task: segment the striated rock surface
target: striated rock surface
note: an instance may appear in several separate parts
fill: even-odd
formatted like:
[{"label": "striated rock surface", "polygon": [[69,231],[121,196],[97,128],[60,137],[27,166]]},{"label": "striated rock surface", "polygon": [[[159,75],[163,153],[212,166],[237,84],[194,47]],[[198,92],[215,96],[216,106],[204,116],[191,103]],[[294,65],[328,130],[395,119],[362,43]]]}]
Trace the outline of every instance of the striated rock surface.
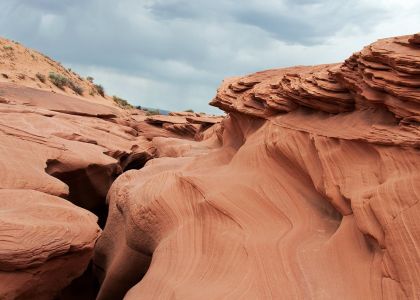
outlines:
[{"label": "striated rock surface", "polygon": [[[270,70],[224,81],[211,104],[228,112],[229,116],[202,135],[203,141],[188,141],[163,137],[154,139],[154,147],[161,158],[150,160],[141,170],[131,170],[118,177],[108,193],[109,215],[104,231],[97,243],[94,256],[96,272],[102,283],[98,299],[298,299],[420,299],[420,169],[418,104],[420,97],[420,46],[418,35],[379,40],[340,64]],[[162,119],[155,118],[154,122],[167,123]]]},{"label": "striated rock surface", "polygon": [[162,127],[167,130],[185,138],[189,137],[198,140],[202,139],[201,134],[214,125],[220,123],[223,119],[223,117],[215,116],[199,115],[199,114],[183,112],[171,112],[169,116],[162,115],[150,116],[145,119],[147,123]]},{"label": "striated rock surface", "polygon": [[339,79],[352,93],[357,104],[362,107],[377,105],[385,106],[390,111],[398,118],[414,118],[418,120],[420,112],[420,105],[419,86],[420,66],[419,45],[416,41],[415,36],[404,36],[391,39],[384,39],[366,47],[359,53],[357,53],[344,62],[337,75]]},{"label": "striated rock surface", "polygon": [[0,299],[53,299],[59,291],[83,273],[91,257],[94,245],[100,231],[96,223],[97,217],[90,213],[60,198],[32,190],[0,189],[0,213],[1,217],[0,224]]},{"label": "striated rock surface", "polygon": [[31,106],[38,106],[52,111],[61,112],[68,114],[87,116],[93,116],[103,118],[110,118],[122,114],[118,109],[102,104],[94,104],[86,100],[63,94],[54,93],[34,88],[26,87],[11,83],[0,83],[0,97],[4,100],[0,102],[16,104],[21,104]]},{"label": "striated rock surface", "polygon": [[366,47],[342,63],[268,70],[225,80],[211,103],[229,113],[225,118],[188,112],[174,112],[167,116],[147,116],[141,110],[122,110],[106,95],[78,95],[67,87],[59,89],[35,74],[52,71],[63,74],[88,90],[94,86],[45,56],[4,39],[0,39],[0,133],[0,299],[93,299],[97,291],[89,265],[93,255],[93,270],[101,285],[96,299],[420,299],[420,155],[420,37],[415,34],[380,40]]},{"label": "striated rock surface", "polygon": [[[0,82],[0,275],[0,299],[92,299],[95,294],[95,281],[88,268],[96,241],[101,231],[99,225],[104,226],[108,211],[106,196],[114,179],[126,170],[142,168],[146,162],[154,157],[171,152],[166,150],[157,151],[158,142],[153,138],[183,138],[186,130],[178,130],[148,121],[142,111],[121,109],[108,104],[99,104],[89,99],[73,96],[68,93],[56,93],[11,82]],[[210,128],[214,124],[204,120],[203,124],[191,123],[184,118],[181,126],[194,128],[194,132],[188,132],[188,140]],[[165,124],[176,124],[177,116],[165,117]]]},{"label": "striated rock surface", "polygon": [[419,116],[419,87],[420,63],[418,35],[412,35],[380,40],[366,47],[360,52],[354,54],[342,64],[325,65],[306,67],[296,67],[259,72],[245,77],[227,79],[223,83],[211,104],[227,111],[236,111],[246,114],[261,117],[266,117],[280,113],[290,112],[302,106],[329,113],[340,113],[372,107],[384,107],[395,115],[397,119],[418,120]]}]

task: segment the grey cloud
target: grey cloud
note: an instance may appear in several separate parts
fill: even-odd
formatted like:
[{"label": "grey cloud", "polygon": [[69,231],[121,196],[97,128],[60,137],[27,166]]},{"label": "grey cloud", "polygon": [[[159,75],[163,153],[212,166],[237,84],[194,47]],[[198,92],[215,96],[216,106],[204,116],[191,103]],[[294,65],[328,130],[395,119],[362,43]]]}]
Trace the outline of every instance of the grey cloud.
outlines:
[{"label": "grey cloud", "polygon": [[153,2],[150,6],[152,10],[157,16],[167,19],[181,18],[188,19],[206,19],[210,16],[215,19],[233,20],[243,24],[256,26],[269,33],[278,40],[305,45],[311,45],[324,42],[325,39],[331,36],[350,23],[367,31],[370,25],[375,23],[378,18],[383,17],[386,11],[379,6],[368,5],[360,1],[312,0],[289,0],[277,1],[269,0],[265,1],[249,0],[241,2],[229,0],[217,1],[158,0]]},{"label": "grey cloud", "polygon": [[240,22],[254,25],[272,34],[276,39],[291,43],[296,43],[304,45],[322,44],[325,40],[339,31],[349,23],[353,25],[368,31],[371,24],[384,14],[384,10],[379,7],[367,6],[362,4],[358,1],[337,1],[333,0],[313,1],[290,1],[276,2],[284,4],[275,6],[254,4],[253,6],[241,7],[232,14]]},{"label": "grey cloud", "polygon": [[[368,35],[371,24],[388,21],[392,12],[369,5],[367,1],[309,0],[246,0],[242,1],[226,0],[205,1],[201,0],[125,0],[121,1],[105,0],[3,0],[0,4],[0,35],[17,40],[83,72],[95,72],[97,78],[106,81],[112,91],[128,98],[139,99],[137,103],[149,106],[155,104],[166,105],[172,109],[192,109],[205,110],[219,83],[224,77],[243,74],[265,68],[297,64],[335,61],[344,57],[332,52],[327,56],[325,47],[343,36],[341,32],[348,27],[356,28]],[[347,49],[349,54],[357,49]]]}]

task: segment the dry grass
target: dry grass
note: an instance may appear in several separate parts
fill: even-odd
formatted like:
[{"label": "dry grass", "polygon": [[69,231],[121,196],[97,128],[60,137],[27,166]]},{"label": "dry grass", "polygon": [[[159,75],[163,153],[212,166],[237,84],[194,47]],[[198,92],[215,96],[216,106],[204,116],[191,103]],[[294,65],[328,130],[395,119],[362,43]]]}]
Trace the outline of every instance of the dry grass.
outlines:
[{"label": "dry grass", "polygon": [[101,95],[103,98],[105,95],[105,91],[102,85],[96,84],[95,83],[94,87],[97,93]]},{"label": "dry grass", "polygon": [[52,72],[49,73],[49,78],[52,83],[59,88],[62,89],[66,86],[73,90],[73,91],[79,95],[83,95],[84,90],[82,87],[75,83],[71,80],[64,76],[63,75]]},{"label": "dry grass", "polygon": [[59,88],[62,89],[66,86],[68,82],[68,78],[60,74],[54,73],[55,72],[50,72],[49,74],[49,78],[52,83]]},{"label": "dry grass", "polygon": [[133,108],[133,106],[126,100],[114,95],[113,97],[113,101],[119,106],[122,108],[127,109]]},{"label": "dry grass", "polygon": [[46,81],[46,76],[38,72],[35,76],[37,77],[40,82],[45,83]]}]

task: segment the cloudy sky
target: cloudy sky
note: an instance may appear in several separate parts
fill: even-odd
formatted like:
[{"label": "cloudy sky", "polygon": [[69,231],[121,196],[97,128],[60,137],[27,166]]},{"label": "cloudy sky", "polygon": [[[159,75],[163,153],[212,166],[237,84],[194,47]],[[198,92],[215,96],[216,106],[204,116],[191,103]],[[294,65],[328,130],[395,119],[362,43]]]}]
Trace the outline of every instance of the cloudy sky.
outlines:
[{"label": "cloudy sky", "polygon": [[218,112],[207,104],[215,94],[217,88],[223,78],[245,74],[264,69],[295,65],[307,65],[341,61],[365,45],[381,37],[408,34],[420,31],[420,0],[248,0],[59,0],[0,0],[0,35],[20,42],[50,56],[84,76],[92,76],[105,87],[108,94],[114,94],[127,99],[133,104],[172,110],[183,110],[192,108],[196,111]]}]

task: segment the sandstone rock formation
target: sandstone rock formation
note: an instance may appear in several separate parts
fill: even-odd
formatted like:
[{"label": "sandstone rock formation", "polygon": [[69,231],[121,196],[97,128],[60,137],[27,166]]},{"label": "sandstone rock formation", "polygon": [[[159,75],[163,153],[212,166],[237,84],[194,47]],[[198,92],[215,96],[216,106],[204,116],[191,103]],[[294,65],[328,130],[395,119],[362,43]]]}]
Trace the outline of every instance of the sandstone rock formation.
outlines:
[{"label": "sandstone rock formation", "polygon": [[[97,291],[97,299],[420,299],[420,155],[419,105],[420,101],[420,40],[418,34],[380,40],[366,47],[342,63],[269,70],[224,80],[211,104],[228,112],[226,117],[207,116],[190,112],[178,112],[165,116],[147,116],[143,111],[122,109],[107,96],[77,95],[67,88],[59,89],[31,79],[38,69],[48,73],[49,68],[78,80],[77,76],[44,56],[6,40],[0,40],[1,44],[14,47],[13,53],[2,51],[0,71],[7,75],[0,79],[0,279],[0,299],[93,299]],[[100,284],[99,292],[93,287],[95,281],[89,267],[93,255],[93,272]],[[80,78],[79,84],[89,89],[90,83]]]},{"label": "sandstone rock formation", "polygon": [[192,137],[196,139],[201,139],[200,134],[208,129],[214,125],[220,123],[223,118],[215,116],[182,116],[181,113],[172,114],[167,116],[161,115],[147,117],[145,120],[148,123],[163,127],[165,129],[185,138]]},{"label": "sandstone rock formation", "polygon": [[96,216],[60,198],[30,189],[0,189],[0,211],[1,217],[0,226],[0,299],[51,299],[64,287],[83,273],[91,257],[94,245],[100,231],[96,224]]},{"label": "sandstone rock formation", "polygon": [[381,40],[368,46],[341,64],[269,70],[242,77],[225,80],[211,103],[229,113],[220,126],[215,124],[202,142],[175,139],[155,140],[156,149],[163,157],[151,160],[140,170],[131,170],[118,177],[108,193],[109,218],[95,249],[94,263],[102,285],[97,299],[214,299],[416,299],[420,297],[420,183],[419,132],[420,74],[420,46],[418,34]]},{"label": "sandstone rock formation", "polygon": [[[1,60],[0,71],[8,70],[8,78],[2,77],[0,84],[0,280],[0,299],[80,299],[78,287],[63,289],[75,279],[83,274],[91,260],[95,243],[101,231],[96,219],[102,227],[107,217],[108,206],[105,199],[109,188],[116,177],[126,170],[142,168],[147,161],[159,155],[154,138],[180,137],[180,131],[168,129],[147,119],[143,110],[124,110],[110,102],[108,96],[102,97],[102,103],[94,97],[74,96],[70,90],[52,91],[43,87],[35,86],[14,79],[11,70],[27,63],[25,54],[33,52],[15,44],[14,56],[5,61]],[[174,117],[165,117],[168,123],[187,128],[193,127],[195,131],[185,138],[189,140],[215,123],[205,117],[189,122],[185,117],[180,121]],[[26,77],[46,66],[39,61],[50,61],[50,68],[57,71],[62,68],[52,61],[34,52],[38,60]]]},{"label": "sandstone rock formation", "polygon": [[[65,68],[62,64],[35,50],[27,48],[17,42],[0,37],[0,83],[14,83],[20,86],[35,88],[58,94],[67,95],[89,102],[117,108],[117,106],[113,99],[105,94],[101,95],[92,79],[88,80],[77,74],[69,68]],[[49,78],[50,73],[57,74],[71,82],[71,85],[68,84],[61,87],[56,86]],[[33,97],[38,101],[43,101],[37,97]]]},{"label": "sandstone rock formation", "polygon": [[[108,106],[103,106],[60,94],[55,94],[7,83],[0,83],[0,92],[4,100],[0,104],[0,197],[0,212],[3,216],[0,225],[0,299],[50,299],[75,278],[81,275],[89,262],[99,230],[94,216],[62,199],[67,199],[76,205],[91,211],[99,217],[99,224],[103,225],[107,215],[106,195],[114,179],[125,170],[141,168],[150,159],[159,155],[153,137],[176,138],[177,134],[151,122],[138,120],[142,115],[128,115]],[[186,127],[195,126],[184,119],[178,124]],[[64,272],[59,279],[53,280],[60,272]],[[199,133],[198,127],[194,133]]]}]

